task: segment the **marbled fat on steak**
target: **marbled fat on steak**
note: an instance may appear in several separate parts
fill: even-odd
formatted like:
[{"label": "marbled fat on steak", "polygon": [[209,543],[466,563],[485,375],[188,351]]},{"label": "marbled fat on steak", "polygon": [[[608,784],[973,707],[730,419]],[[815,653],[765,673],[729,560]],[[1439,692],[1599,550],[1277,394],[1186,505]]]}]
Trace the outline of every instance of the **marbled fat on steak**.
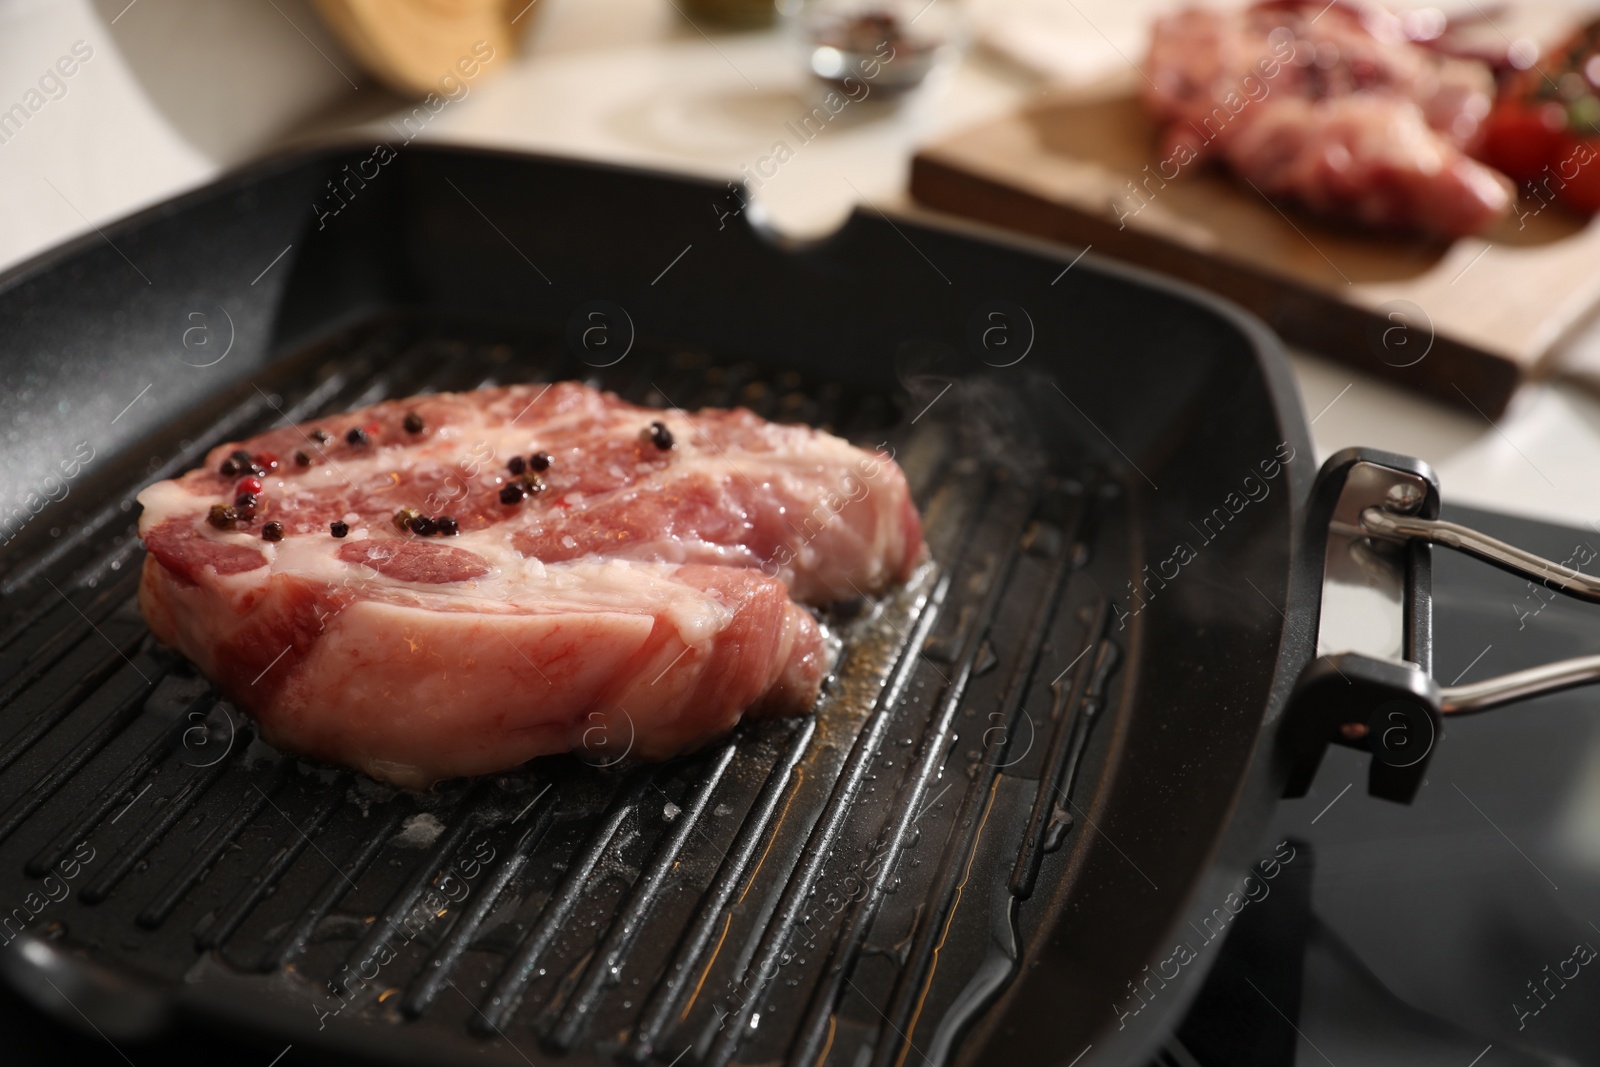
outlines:
[{"label": "marbled fat on steak", "polygon": [[662,759],[726,734],[742,714],[806,713],[831,667],[831,653],[816,619],[795,601],[817,604],[879,592],[907,578],[926,552],[905,478],[891,458],[810,428],[772,424],[742,409],[668,412],[638,407],[574,382],[397,400],[213,449],[203,467],[143,490],[140,530],[147,549],[140,603],[155,636],[191,658],[276,746],[407,786],[506,769],[539,755],[576,749]]}]

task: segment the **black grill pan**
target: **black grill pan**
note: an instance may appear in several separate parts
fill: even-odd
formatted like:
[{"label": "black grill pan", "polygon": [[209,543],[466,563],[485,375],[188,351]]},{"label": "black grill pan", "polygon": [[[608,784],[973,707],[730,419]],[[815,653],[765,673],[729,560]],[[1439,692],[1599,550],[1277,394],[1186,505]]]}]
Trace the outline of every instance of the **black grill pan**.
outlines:
[{"label": "black grill pan", "polygon": [[[1277,786],[1258,752],[1310,652],[1315,625],[1278,608],[1314,577],[1291,536],[1311,488],[1307,438],[1274,340],[1217,301],[1104,264],[860,213],[826,241],[792,247],[749,224],[737,193],[708,183],[557,160],[412,145],[365,183],[347,177],[368,149],[324,150],[258,166],[41,257],[0,280],[6,472],[0,496],[0,904],[12,909],[0,970],[40,1008],[130,1046],[175,1027],[223,1027],[311,1057],[393,1063],[911,1064],[1132,1062],[1155,1047],[1197,983],[1191,977],[1132,1026],[1115,1009],[1170,933],[1223,897],[1249,861]],[[390,396],[562,377],[587,379],[647,405],[740,405],[896,449],[924,513],[934,564],[896,594],[830,611],[846,654],[814,717],[743,724],[727,742],[664,764],[563,757],[415,796],[279,755],[179,657],[151,642],[138,614],[134,492],[188,468],[213,444]],[[1149,570],[1263,460],[1289,455],[1267,496],[1243,511],[1169,582],[1145,585]],[[64,473],[80,444],[94,457]]]}]

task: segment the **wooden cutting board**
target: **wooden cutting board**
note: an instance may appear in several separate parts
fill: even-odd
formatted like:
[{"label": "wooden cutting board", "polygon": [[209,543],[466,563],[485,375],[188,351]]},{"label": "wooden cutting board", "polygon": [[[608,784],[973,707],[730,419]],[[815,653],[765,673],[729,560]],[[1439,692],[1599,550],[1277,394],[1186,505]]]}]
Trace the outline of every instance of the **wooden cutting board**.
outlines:
[{"label": "wooden cutting board", "polygon": [[1600,227],[1533,199],[1485,237],[1443,241],[1373,234],[1273,203],[1243,182],[1205,165],[1158,169],[1158,132],[1129,86],[1092,93],[1064,93],[920,151],[912,161],[911,196],[927,206],[1093,250],[1173,275],[1231,298],[1261,316],[1290,343],[1338,359],[1496,419],[1521,381],[1546,370],[1553,347],[1600,303]]}]

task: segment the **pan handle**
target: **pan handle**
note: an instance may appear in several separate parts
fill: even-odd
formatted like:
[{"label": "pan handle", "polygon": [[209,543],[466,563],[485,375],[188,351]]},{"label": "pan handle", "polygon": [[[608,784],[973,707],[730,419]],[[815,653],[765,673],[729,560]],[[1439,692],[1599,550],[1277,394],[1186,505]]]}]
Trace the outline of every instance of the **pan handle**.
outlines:
[{"label": "pan handle", "polygon": [[[1431,545],[1451,548],[1575,598],[1600,603],[1600,578],[1555,562],[1458,523],[1438,519],[1438,484],[1432,470],[1415,459],[1357,448],[1333,456],[1319,474],[1308,517],[1308,550],[1323,549],[1324,580],[1320,589],[1319,657],[1300,674],[1278,735],[1280,752],[1290,760],[1286,796],[1304,795],[1329,742],[1370,750],[1369,793],[1407,803],[1414,798],[1445,716],[1480,712],[1529,698],[1600,682],[1600,655],[1573,658],[1464,685],[1440,686],[1431,676]],[[1340,592],[1354,586],[1370,601],[1373,593],[1403,614],[1403,621],[1369,639],[1360,627],[1339,629],[1332,620]],[[1337,642],[1354,634],[1368,646],[1344,650]]]},{"label": "pan handle", "polygon": [[1457,523],[1408,515],[1374,505],[1363,510],[1360,516],[1361,529],[1374,537],[1397,542],[1419,540],[1448,547],[1476,557],[1511,573],[1543,582],[1549,587],[1589,601],[1600,602],[1600,578],[1552,561]]},{"label": "pan handle", "polygon": [[[1374,537],[1397,542],[1422,541],[1455,549],[1509,572],[1585,601],[1600,602],[1600,578],[1555,562],[1458,523],[1405,515],[1380,507],[1370,507],[1361,512],[1360,526]],[[1441,713],[1449,715],[1479,712],[1540,695],[1600,682],[1600,655],[1573,658],[1464,685],[1441,688]]]}]

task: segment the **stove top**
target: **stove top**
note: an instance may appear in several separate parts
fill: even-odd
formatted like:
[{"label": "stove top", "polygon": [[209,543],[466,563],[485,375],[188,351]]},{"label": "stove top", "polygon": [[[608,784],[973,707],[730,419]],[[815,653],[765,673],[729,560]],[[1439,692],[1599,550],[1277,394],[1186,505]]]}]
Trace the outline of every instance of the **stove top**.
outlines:
[{"label": "stove top", "polygon": [[[1266,849],[1286,839],[1297,852],[1265,900],[1241,912],[1211,975],[1163,1060],[1164,1064],[1241,1067],[1270,1064],[1456,1067],[1600,1063],[1600,805],[1600,691],[1580,689],[1447,722],[1414,805],[1400,806],[1365,795],[1366,754],[1331,745],[1310,795],[1279,804]],[[1442,684],[1466,682],[1600,650],[1600,611],[1447,550],[1434,550],[1435,674]],[[1600,534],[1456,507],[1444,515],[1583,570],[1600,557]]]},{"label": "stove top", "polygon": [[[1287,857],[1269,894],[1238,913],[1193,1007],[1157,1062],[1161,1067],[1261,1067],[1285,1065],[1464,1067],[1600,1062],[1600,836],[1600,692],[1578,690],[1447,723],[1415,805],[1402,807],[1365,795],[1366,755],[1331,746],[1309,796],[1280,804],[1262,855]],[[1446,550],[1435,550],[1436,674],[1442,683],[1472,680],[1600,649],[1600,607],[1579,604]],[[40,1016],[9,991],[0,990],[0,1026],[11,1065],[225,1062],[272,1067],[314,1062],[273,1042],[179,1028],[155,1044],[110,1043],[87,1028],[76,1030]],[[1445,509],[1451,517],[1575,567],[1600,558],[1600,534],[1461,508]]]}]

